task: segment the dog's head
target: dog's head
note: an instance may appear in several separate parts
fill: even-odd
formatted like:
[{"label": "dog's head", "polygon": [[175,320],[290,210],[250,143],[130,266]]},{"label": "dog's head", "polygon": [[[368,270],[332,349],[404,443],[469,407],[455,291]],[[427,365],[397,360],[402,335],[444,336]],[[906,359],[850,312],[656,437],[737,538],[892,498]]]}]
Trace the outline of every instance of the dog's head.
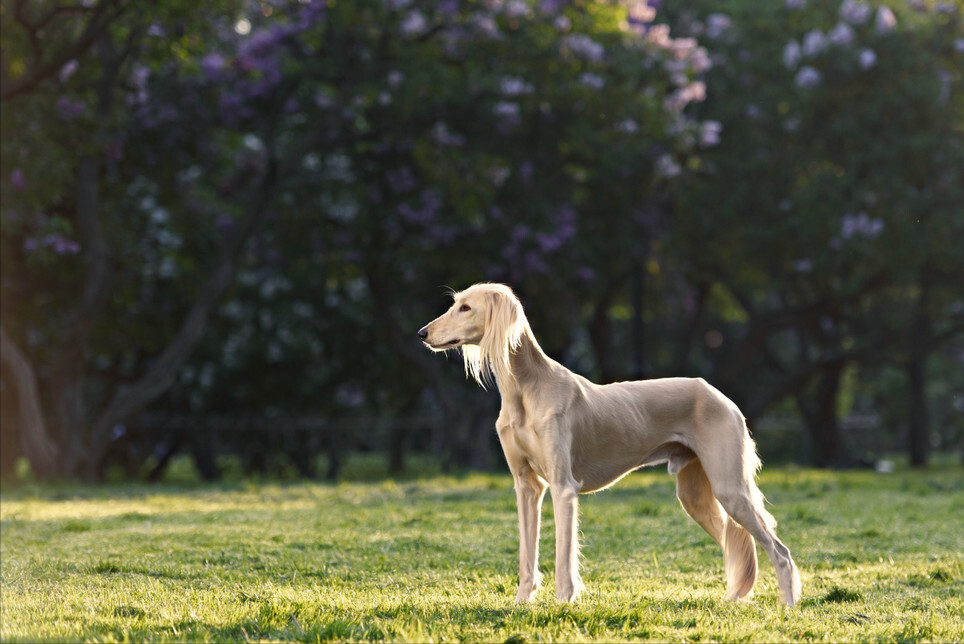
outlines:
[{"label": "dog's head", "polygon": [[484,386],[489,374],[493,372],[497,376],[509,374],[509,352],[518,347],[525,328],[525,320],[519,300],[508,286],[500,284],[477,284],[465,290],[453,294],[454,302],[448,311],[419,330],[418,336],[427,347],[434,351],[444,351],[461,346],[467,372]]}]

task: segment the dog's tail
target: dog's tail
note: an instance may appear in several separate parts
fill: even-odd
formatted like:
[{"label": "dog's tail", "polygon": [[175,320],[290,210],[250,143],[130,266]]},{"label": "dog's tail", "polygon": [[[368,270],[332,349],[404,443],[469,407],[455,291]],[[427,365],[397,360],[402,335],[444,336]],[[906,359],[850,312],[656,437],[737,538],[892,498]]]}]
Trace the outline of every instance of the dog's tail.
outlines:
[{"label": "dog's tail", "polygon": [[729,516],[715,497],[709,480],[699,458],[694,458],[677,472],[677,495],[685,511],[713,537],[722,546],[727,584],[726,600],[735,600],[748,596],[754,587],[758,570],[755,540],[742,526]]},{"label": "dog's tail", "polygon": [[725,514],[721,509],[725,518],[725,527],[722,543],[724,558],[724,565],[727,582],[727,591],[724,599],[735,600],[751,595],[758,573],[758,565],[755,541],[748,531],[732,518]]}]

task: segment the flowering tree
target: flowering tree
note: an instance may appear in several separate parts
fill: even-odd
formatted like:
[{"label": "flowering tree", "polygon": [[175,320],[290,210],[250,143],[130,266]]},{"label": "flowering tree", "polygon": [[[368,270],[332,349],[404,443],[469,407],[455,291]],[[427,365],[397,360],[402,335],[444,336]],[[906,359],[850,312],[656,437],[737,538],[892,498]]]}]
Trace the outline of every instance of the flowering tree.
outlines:
[{"label": "flowering tree", "polygon": [[[635,257],[648,252],[659,225],[658,195],[716,135],[717,128],[688,118],[688,105],[703,100],[709,60],[693,38],[672,38],[645,3],[568,5],[560,2],[386,2],[331,3],[313,1],[156,7],[120,1],[38,8],[12,3],[18,21],[4,20],[4,90],[2,176],[12,189],[3,191],[4,358],[19,394],[35,392],[32,405],[19,404],[19,419],[31,416],[59,449],[52,469],[67,475],[100,476],[108,446],[151,404],[180,405],[194,415],[225,409],[258,414],[314,408],[396,410],[412,406],[427,381],[455,432],[440,435],[455,460],[472,460],[477,441],[440,367],[399,336],[399,329],[415,328],[437,309],[437,284],[506,278],[526,288],[566,289],[573,303],[626,284]],[[56,33],[80,34],[77,47],[62,48]]]},{"label": "flowering tree", "polygon": [[913,3],[901,8],[852,0],[821,2],[790,0],[763,6],[728,3],[697,4],[689,16],[675,16],[703,38],[717,67],[708,81],[709,97],[699,113],[722,122],[722,144],[707,154],[703,171],[681,185],[679,206],[689,223],[678,230],[684,253],[698,274],[725,287],[732,316],[740,321],[720,353],[724,386],[745,390],[750,413],[792,394],[811,431],[813,459],[824,466],[849,460],[838,425],[843,380],[860,364],[869,376],[875,366],[891,360],[909,371],[910,399],[918,410],[910,423],[912,463],[925,462],[928,431],[922,421],[924,363],[939,344],[961,335],[960,292],[955,283],[964,266],[955,247],[963,236],[960,204],[964,201],[964,95],[961,75],[964,45],[959,5]]}]

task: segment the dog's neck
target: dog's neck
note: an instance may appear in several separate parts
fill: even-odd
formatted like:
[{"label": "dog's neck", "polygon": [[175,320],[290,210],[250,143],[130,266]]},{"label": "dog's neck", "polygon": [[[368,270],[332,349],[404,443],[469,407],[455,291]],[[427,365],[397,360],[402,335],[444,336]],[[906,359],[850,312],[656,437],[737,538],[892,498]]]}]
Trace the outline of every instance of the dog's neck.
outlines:
[{"label": "dog's neck", "polygon": [[551,367],[551,359],[543,352],[530,327],[527,322],[519,345],[516,350],[510,352],[509,362],[511,373],[506,382],[497,379],[497,385],[503,398],[517,395],[526,383],[534,380]]}]

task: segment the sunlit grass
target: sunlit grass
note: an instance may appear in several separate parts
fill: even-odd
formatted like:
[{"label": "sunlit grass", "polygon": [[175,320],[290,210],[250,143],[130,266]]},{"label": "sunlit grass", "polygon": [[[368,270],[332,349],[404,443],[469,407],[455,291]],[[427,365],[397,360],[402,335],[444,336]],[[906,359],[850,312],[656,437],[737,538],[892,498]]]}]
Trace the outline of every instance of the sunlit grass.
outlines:
[{"label": "sunlit grass", "polygon": [[609,491],[582,498],[583,575],[590,591],[574,606],[555,603],[552,591],[552,504],[545,506],[541,562],[547,583],[532,606],[514,607],[517,547],[514,496],[508,475],[443,476],[397,481],[339,483],[241,483],[210,486],[52,487],[29,485],[3,489],[1,506],[2,641],[548,641],[855,641],[878,642],[959,641],[964,637],[964,477],[958,465],[925,472],[831,472],[769,467],[760,479],[785,542],[791,547],[804,577],[804,600],[798,609],[780,609],[772,567],[761,552],[761,576],[753,602],[725,603],[720,549],[677,507],[671,478],[660,470],[634,474]]}]

